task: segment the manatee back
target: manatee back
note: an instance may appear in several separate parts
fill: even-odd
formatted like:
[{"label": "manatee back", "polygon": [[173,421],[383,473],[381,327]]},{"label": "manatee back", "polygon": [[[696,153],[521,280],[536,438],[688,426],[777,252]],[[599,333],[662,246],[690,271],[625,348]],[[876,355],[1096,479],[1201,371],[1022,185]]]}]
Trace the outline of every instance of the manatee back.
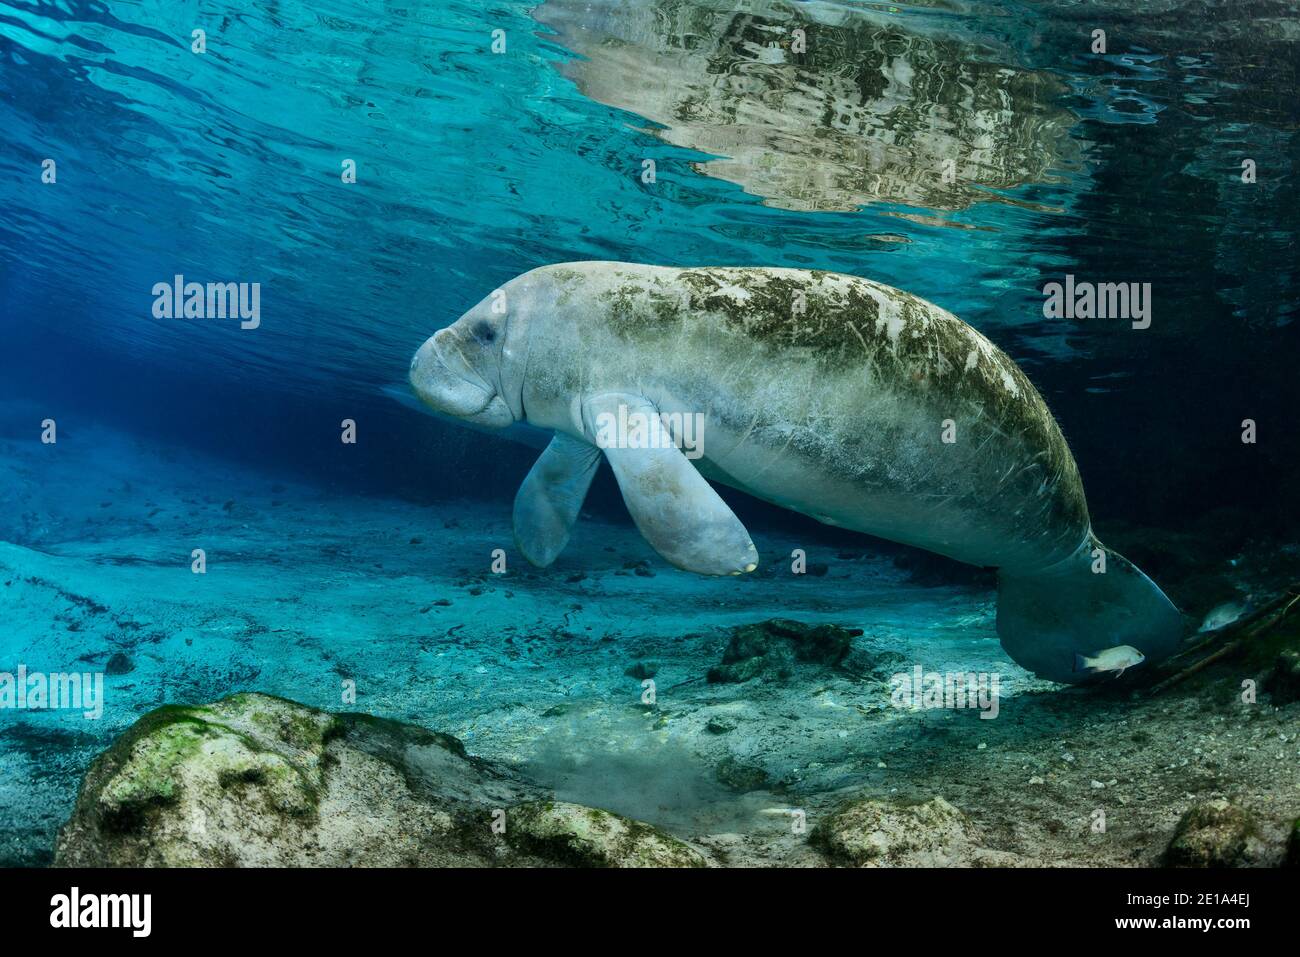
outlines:
[{"label": "manatee back", "polygon": [[[1070,554],[1088,532],[1088,516],[1078,471],[1064,438],[1041,397],[1014,362],[977,331],[948,312],[912,294],[857,277],[818,271],[748,267],[680,269],[617,263],[581,263],[550,267],[559,328],[549,338],[555,347],[578,358],[567,383],[587,389],[636,389],[666,407],[706,413],[711,434],[743,438],[733,451],[715,441],[708,456],[729,484],[812,515],[817,511],[780,497],[791,484],[807,484],[842,507],[835,522],[979,564],[1036,568]],[[759,471],[777,486],[747,480]]]}]

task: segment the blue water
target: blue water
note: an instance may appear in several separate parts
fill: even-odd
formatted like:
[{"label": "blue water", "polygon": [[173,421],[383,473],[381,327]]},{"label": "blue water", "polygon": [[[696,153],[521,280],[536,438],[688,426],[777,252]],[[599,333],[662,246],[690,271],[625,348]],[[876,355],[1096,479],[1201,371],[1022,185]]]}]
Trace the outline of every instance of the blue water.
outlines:
[{"label": "blue water", "polygon": [[[164,604],[133,640],[123,611],[85,643],[87,655],[127,648],[141,670],[110,716],[119,729],[153,703],[256,687],[329,706],[331,693],[272,670],[277,645],[246,637],[183,665],[169,642],[234,620],[192,589],[186,555],[205,534],[268,565],[222,603],[253,605],[297,547],[310,550],[318,574],[295,577],[289,591],[342,576],[451,576],[468,560],[453,541],[499,519],[534,452],[423,419],[387,396],[422,341],[511,277],[545,263],[595,258],[685,265],[780,265],[865,275],[932,300],[981,330],[1022,365],[1057,415],[1079,461],[1099,529],[1111,521],[1156,569],[1187,576],[1198,561],[1219,571],[1251,541],[1295,542],[1299,523],[1296,439],[1300,202],[1300,21],[1286,2],[764,3],[747,0],[246,3],[68,2],[0,3],[0,448],[8,490],[0,514],[7,572],[114,608]],[[43,792],[10,782],[9,858],[39,861],[97,738],[44,744],[62,769]],[[1044,318],[1043,285],[1065,277],[1153,284],[1153,323]],[[186,280],[260,283],[261,324],[153,318],[154,284]],[[12,624],[0,637],[0,671],[18,657],[73,655],[78,643],[37,589],[9,599]],[[363,536],[399,535],[362,521],[381,501],[402,502],[401,543],[418,535],[421,513],[452,529],[448,554],[360,556]],[[778,555],[791,534],[833,552],[853,540],[753,502],[736,506]],[[332,641],[391,642],[394,662],[411,635],[390,622],[362,626],[366,600],[356,596],[352,618],[314,636],[327,659]],[[961,593],[978,639],[990,644],[987,595],[954,568],[934,573]],[[642,557],[612,486],[602,480],[590,507],[616,529],[608,540]],[[405,716],[420,670],[402,665],[368,706]],[[646,630],[604,601],[601,628],[616,635]],[[469,735],[473,708],[450,709],[426,718]],[[180,574],[145,581],[126,572],[175,560]],[[350,449],[337,442],[341,419],[359,421],[363,440]],[[690,586],[671,572],[655,580],[665,599]],[[1170,560],[1168,540],[1194,530],[1203,537]],[[58,446],[39,443],[44,418],[59,421]],[[34,740],[5,714],[17,752]],[[1258,422],[1259,442],[1241,443],[1242,420]],[[1107,53],[1090,51],[1097,28],[1107,31]],[[805,29],[807,52],[791,48],[792,30]],[[207,51],[191,52],[192,30],[202,28]],[[208,669],[190,685],[166,675]],[[1242,182],[1242,160],[1254,160],[1255,182]],[[920,599],[906,614],[931,619]]]},{"label": "blue water", "polygon": [[[1295,24],[1276,3],[1224,5],[1204,36],[1184,31],[1178,5],[1115,7],[1108,54],[1089,53],[1092,7],[1072,4],[970,5],[963,9],[842,4],[777,5],[756,16],[731,3],[426,5],[264,4],[186,9],[163,3],[7,4],[0,20],[0,204],[0,300],[13,343],[5,358],[50,389],[78,390],[64,357],[94,376],[77,397],[94,406],[118,398],[127,417],[162,394],[171,406],[230,407],[252,391],[347,405],[400,377],[413,346],[507,278],[541,263],[594,257],[679,264],[783,264],[864,274],[930,298],[985,331],[1029,370],[1065,425],[1099,491],[1121,493],[1130,469],[1106,463],[1118,417],[1128,433],[1166,430],[1169,408],[1197,418],[1176,445],[1210,457],[1235,411],[1219,420],[1206,392],[1236,401],[1289,389],[1292,376],[1269,370],[1281,350],[1296,354]],[[1102,322],[1044,322],[1041,286],[1068,272],[1108,281],[1154,281],[1159,320],[1141,337]],[[242,335],[224,326],[150,321],[151,287],[180,273],[194,280],[261,282],[265,323]],[[788,29],[806,17],[825,63],[780,66],[762,62],[761,28]],[[841,122],[826,105],[858,83],[867,117]],[[623,43],[664,64],[649,84],[617,52]],[[137,402],[105,363],[138,363]],[[956,159],[959,188],[934,188],[934,164]],[[781,102],[783,88],[821,83],[823,95]],[[1261,171],[1250,188],[1239,183],[1240,160],[1248,155]],[[745,142],[741,161],[712,158],[731,141]],[[191,53],[191,30],[208,30],[207,53]],[[339,181],[343,160],[356,160],[357,183]],[[45,158],[56,160],[57,184],[40,180]],[[492,30],[505,30],[506,53],[491,53]],[[657,183],[641,183],[643,160],[656,162]],[[618,107],[647,106],[648,118]]]}]

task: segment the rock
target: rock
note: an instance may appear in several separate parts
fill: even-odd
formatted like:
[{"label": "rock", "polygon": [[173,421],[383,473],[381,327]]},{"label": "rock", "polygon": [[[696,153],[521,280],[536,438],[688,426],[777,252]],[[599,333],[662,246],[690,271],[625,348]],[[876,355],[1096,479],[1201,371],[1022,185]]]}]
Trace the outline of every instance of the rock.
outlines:
[{"label": "rock", "polygon": [[1164,857],[1164,865],[1174,867],[1234,867],[1249,866],[1257,860],[1259,853],[1256,825],[1250,813],[1222,798],[1195,806],[1186,812],[1180,820]]},{"label": "rock", "polygon": [[762,768],[742,761],[729,754],[719,762],[715,772],[717,780],[731,790],[742,793],[759,790],[768,785],[768,773]]},{"label": "rock", "polygon": [[[144,716],[93,763],[82,784],[73,814],[58,835],[55,866],[536,866],[573,863],[574,851],[541,841],[526,848],[507,839],[492,825],[547,797],[548,793],[504,769],[468,755],[455,737],[363,714],[333,714],[263,694],[238,694],[207,706],[168,706]],[[609,815],[607,856],[610,861],[663,857],[674,840],[646,825]]]},{"label": "rock", "polygon": [[521,851],[552,861],[583,867],[704,867],[707,863],[702,854],[683,842],[649,825],[605,811],[566,802],[547,801],[524,804],[511,809],[506,816],[505,840]]},{"label": "rock", "polygon": [[707,678],[710,683],[744,682],[757,677],[787,678],[793,673],[796,663],[838,665],[850,651],[853,638],[862,634],[861,629],[850,629],[831,624],[813,625],[785,619],[773,619],[761,622],[734,627],[720,665],[709,670]]},{"label": "rock", "polygon": [[110,656],[105,666],[105,673],[108,675],[120,675],[129,673],[134,670],[134,665],[130,658],[124,653],[118,652]]},{"label": "rock", "polygon": [[756,656],[734,662],[727,662],[709,669],[706,680],[710,683],[742,683],[767,674],[780,678],[789,677],[792,672],[792,664],[786,661],[779,663],[774,659],[763,656]]},{"label": "rock", "polygon": [[1274,703],[1279,705],[1286,704],[1300,700],[1300,649],[1288,648],[1281,652],[1265,682],[1265,689],[1272,695]]},{"label": "rock", "polygon": [[638,680],[643,680],[652,678],[658,673],[658,665],[653,663],[638,661],[625,669],[624,674]]},{"label": "rock", "polygon": [[709,733],[719,735],[728,733],[736,729],[737,724],[733,719],[722,716],[715,716],[710,718],[706,725],[706,729]]},{"label": "rock", "polygon": [[940,796],[923,803],[903,804],[874,799],[851,802],[840,807],[816,824],[808,841],[837,863],[859,866],[1010,866],[1035,863],[1004,852],[988,850],[978,844],[972,824],[964,814]]},{"label": "rock", "polygon": [[884,681],[888,681],[894,674],[908,670],[909,659],[904,655],[896,651],[879,649],[856,643],[840,663],[843,669],[858,677]]},{"label": "rock", "polygon": [[1300,817],[1293,822],[1288,838],[1286,856],[1284,861],[1284,865],[1290,867],[1300,867]]}]

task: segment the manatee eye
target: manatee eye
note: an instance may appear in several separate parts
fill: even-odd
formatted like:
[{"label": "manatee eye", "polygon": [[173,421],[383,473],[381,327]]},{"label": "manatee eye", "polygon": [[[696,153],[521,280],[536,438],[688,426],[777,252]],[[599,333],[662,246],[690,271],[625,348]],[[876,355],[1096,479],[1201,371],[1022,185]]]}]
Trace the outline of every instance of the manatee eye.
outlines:
[{"label": "manatee eye", "polygon": [[489,323],[484,321],[479,323],[474,327],[473,332],[474,337],[479,341],[483,343],[490,343],[494,341],[496,335],[494,330]]}]

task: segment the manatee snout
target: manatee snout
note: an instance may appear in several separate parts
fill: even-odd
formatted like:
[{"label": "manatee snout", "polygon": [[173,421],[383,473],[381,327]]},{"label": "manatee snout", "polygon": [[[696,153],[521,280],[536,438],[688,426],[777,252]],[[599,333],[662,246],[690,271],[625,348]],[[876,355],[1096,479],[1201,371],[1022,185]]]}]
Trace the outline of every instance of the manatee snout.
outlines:
[{"label": "manatee snout", "polygon": [[481,358],[470,351],[470,359],[454,328],[442,329],[425,342],[413,356],[409,371],[409,381],[416,395],[427,405],[436,411],[481,425],[500,427],[509,426],[514,420],[511,411],[492,383],[496,377],[477,367],[482,364]]}]

